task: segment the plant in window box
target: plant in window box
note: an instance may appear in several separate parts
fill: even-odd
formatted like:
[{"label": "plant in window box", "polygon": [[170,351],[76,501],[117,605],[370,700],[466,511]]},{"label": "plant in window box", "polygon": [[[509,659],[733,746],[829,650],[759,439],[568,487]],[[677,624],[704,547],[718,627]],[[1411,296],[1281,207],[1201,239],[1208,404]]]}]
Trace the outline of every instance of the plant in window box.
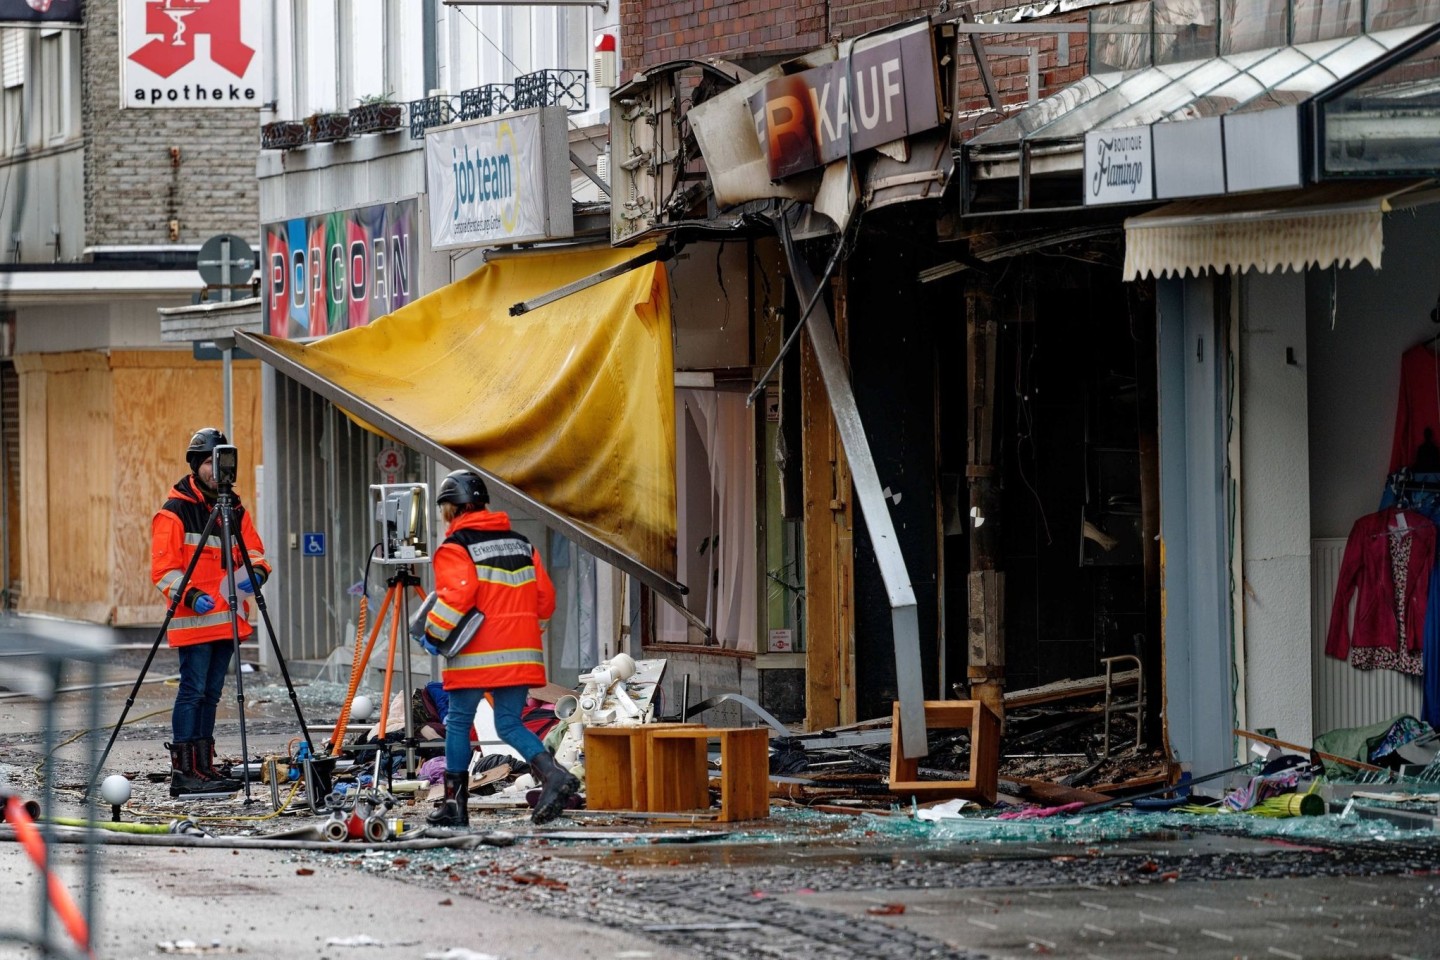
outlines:
[{"label": "plant in window box", "polygon": [[307,127],[301,122],[289,120],[278,120],[263,124],[261,130],[261,143],[262,149],[280,150],[293,149],[305,144],[307,137]]},{"label": "plant in window box", "polygon": [[304,121],[310,143],[317,143],[338,141],[349,136],[351,132],[351,124],[348,112],[337,112],[328,108],[317,111]]},{"label": "plant in window box", "polygon": [[402,106],[394,100],[390,93],[364,96],[349,112],[351,132],[355,134],[394,131],[400,128],[402,117]]}]

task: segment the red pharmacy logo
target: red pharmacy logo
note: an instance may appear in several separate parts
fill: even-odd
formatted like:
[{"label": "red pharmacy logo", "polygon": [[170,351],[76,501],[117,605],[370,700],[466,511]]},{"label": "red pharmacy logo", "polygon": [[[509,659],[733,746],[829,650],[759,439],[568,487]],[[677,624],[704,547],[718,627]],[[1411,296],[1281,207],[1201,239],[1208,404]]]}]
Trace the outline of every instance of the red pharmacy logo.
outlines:
[{"label": "red pharmacy logo", "polygon": [[148,0],[145,4],[145,34],[154,38],[129,55],[130,59],[162,77],[169,77],[195,60],[195,37],[203,35],[210,37],[210,60],[241,79],[256,51],[241,41],[241,0]]}]

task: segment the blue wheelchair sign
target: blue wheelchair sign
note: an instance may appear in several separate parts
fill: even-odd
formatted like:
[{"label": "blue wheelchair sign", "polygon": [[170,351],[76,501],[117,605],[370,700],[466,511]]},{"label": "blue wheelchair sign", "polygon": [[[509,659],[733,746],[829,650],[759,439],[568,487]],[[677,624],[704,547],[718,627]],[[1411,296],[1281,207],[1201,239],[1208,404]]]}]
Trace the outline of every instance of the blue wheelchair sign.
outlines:
[{"label": "blue wheelchair sign", "polygon": [[307,532],[302,535],[303,544],[302,551],[304,556],[326,556],[326,534],[322,532]]}]

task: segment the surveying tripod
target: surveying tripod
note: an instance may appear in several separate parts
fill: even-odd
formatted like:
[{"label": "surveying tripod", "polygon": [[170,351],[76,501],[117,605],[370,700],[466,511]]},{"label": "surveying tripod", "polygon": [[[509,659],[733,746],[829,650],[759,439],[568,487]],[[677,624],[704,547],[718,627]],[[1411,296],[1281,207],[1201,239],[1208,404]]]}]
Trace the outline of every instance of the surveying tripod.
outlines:
[{"label": "surveying tripod", "polygon": [[[379,782],[379,765],[381,757],[388,756],[389,746],[385,738],[388,720],[397,646],[401,652],[404,721],[404,739],[407,773],[413,774],[417,768],[415,753],[417,744],[411,700],[412,689],[409,636],[409,600],[407,588],[412,588],[421,599],[425,596],[420,581],[411,564],[397,566],[395,573],[386,580],[387,589],[378,614],[363,651],[356,654],[347,695],[330,743],[330,756],[336,756],[341,748],[354,698],[387,617],[390,613],[389,647],[379,717],[379,735],[375,781]],[[357,628],[357,649],[359,636],[365,629],[365,608],[363,600],[361,618]]]},{"label": "surveying tripod", "polygon": [[[215,505],[211,511],[179,584],[173,590],[171,602],[145,662],[95,769],[102,770],[114,743],[180,603],[188,590],[191,579],[205,545],[218,524],[222,562],[224,566],[235,676],[236,698],[240,726],[242,773],[246,804],[253,802],[250,793],[249,757],[244,706],[243,672],[241,658],[234,556],[238,552],[251,583],[256,583],[256,575],[241,533],[235,525],[233,488],[230,482],[217,481],[218,491]],[[304,738],[313,756],[313,744],[284,658],[280,649],[262,592],[257,588],[252,595],[259,610]]]}]

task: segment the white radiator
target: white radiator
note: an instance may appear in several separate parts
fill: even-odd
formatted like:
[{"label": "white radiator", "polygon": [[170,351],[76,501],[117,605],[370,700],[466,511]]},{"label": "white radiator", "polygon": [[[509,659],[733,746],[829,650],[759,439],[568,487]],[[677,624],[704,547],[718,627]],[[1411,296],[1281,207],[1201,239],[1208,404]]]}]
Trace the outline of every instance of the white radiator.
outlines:
[{"label": "white radiator", "polygon": [[1345,542],[1342,537],[1311,540],[1312,656],[1312,718],[1316,735],[1336,729],[1364,726],[1407,713],[1418,717],[1421,712],[1423,696],[1421,678],[1407,676],[1391,670],[1358,671],[1348,663],[1325,655],[1324,650]]}]

